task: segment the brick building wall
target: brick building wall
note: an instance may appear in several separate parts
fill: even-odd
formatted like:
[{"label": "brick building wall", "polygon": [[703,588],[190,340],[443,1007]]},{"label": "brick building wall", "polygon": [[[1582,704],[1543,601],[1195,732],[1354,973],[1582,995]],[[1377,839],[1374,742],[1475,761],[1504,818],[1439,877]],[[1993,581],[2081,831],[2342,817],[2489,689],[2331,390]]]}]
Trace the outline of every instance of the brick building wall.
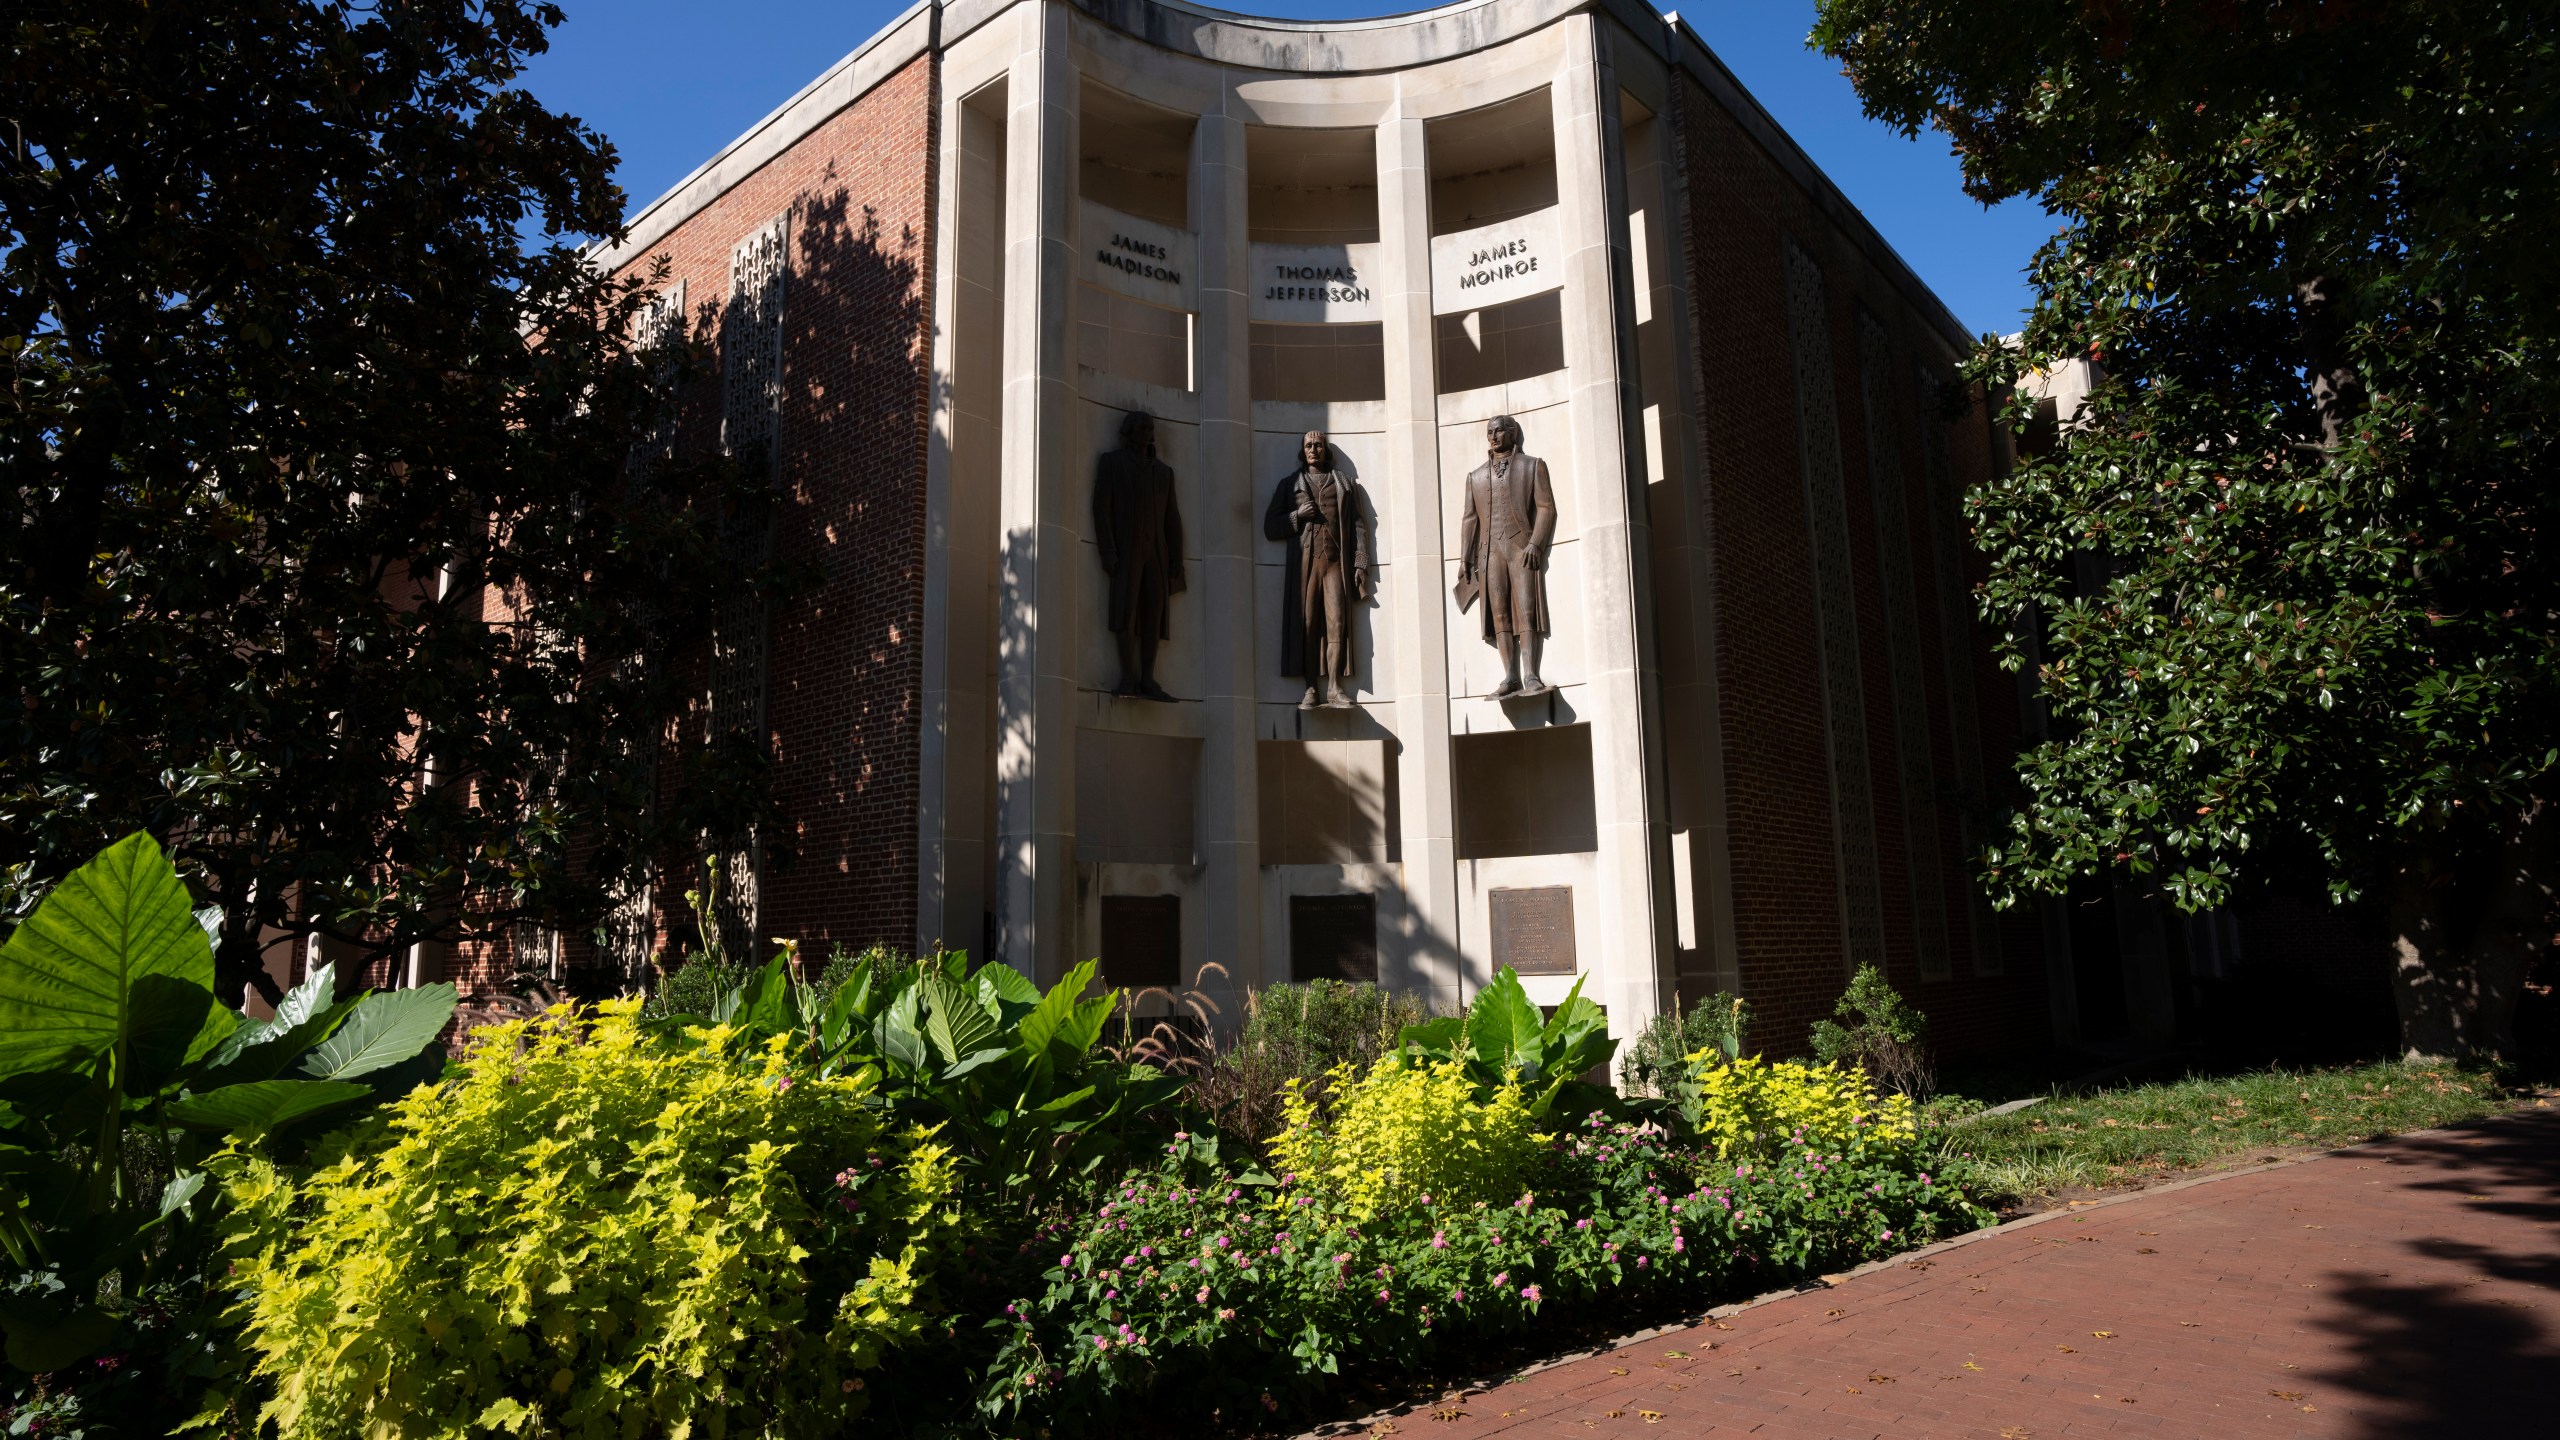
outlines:
[{"label": "brick building wall", "polygon": [[[1980,723],[1973,735],[1956,735],[1950,717],[1944,631],[1933,602],[1939,558],[1925,526],[1936,522],[1923,470],[1927,426],[1910,373],[1919,357],[1942,361],[1922,318],[1786,171],[1702,87],[1683,79],[1680,113],[1688,195],[1690,277],[1703,380],[1700,423],[1716,569],[1719,662],[1740,982],[1756,1008],[1752,1043],[1778,1054],[1802,1049],[1811,1022],[1828,1015],[1847,978],[1818,627],[1782,253],[1786,236],[1806,247],[1823,271],[1853,584],[1887,976],[1930,1016],[1938,1045],[1953,1053],[2037,1036],[2044,1029],[2041,942],[2031,917],[1999,917],[1999,976],[1976,976],[1957,807],[1951,789],[1958,744],[1978,745],[1987,778],[2002,775],[2015,738],[2010,682],[1976,643],[1970,650]],[[1923,841],[1935,839],[1952,978],[1923,981],[1916,953],[1905,794],[1898,753],[1858,332],[1861,304],[1883,322],[1888,338],[1896,471],[1903,482],[1932,767],[1944,799],[1916,818]],[[1991,434],[1978,407],[1947,432],[1950,481],[1959,489],[1988,475]]]},{"label": "brick building wall", "polygon": [[[627,267],[642,274],[661,255],[670,263],[666,284],[683,284],[695,334],[719,336],[734,245],[778,216],[788,216],[788,265],[781,319],[775,558],[813,581],[769,609],[766,703],[778,824],[767,843],[781,857],[762,872],[757,940],[794,937],[821,961],[831,946],[913,943],[923,647],[924,515],[937,131],[936,64],[921,55],[684,221]],[[694,856],[666,856],[656,894],[659,933],[672,955],[693,933],[681,893],[695,882]],[[686,401],[679,444],[707,448],[719,444],[722,403],[718,363]],[[667,659],[699,668],[699,656]]]}]

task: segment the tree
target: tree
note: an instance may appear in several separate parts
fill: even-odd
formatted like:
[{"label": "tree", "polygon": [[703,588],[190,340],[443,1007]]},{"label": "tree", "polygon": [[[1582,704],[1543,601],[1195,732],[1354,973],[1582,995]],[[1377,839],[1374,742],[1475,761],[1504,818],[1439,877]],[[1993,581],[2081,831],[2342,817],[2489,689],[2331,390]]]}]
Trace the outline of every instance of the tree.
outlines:
[{"label": "tree", "polygon": [[739,736],[653,782],[652,767],[684,674],[649,657],[681,652],[720,587],[767,577],[721,573],[715,519],[750,483],[716,462],[683,465],[660,453],[687,347],[638,342],[648,287],[597,274],[579,241],[619,234],[623,207],[606,141],[509,85],[561,12],[526,0],[34,1],[11,11],[0,137],[0,368],[0,669],[16,692],[0,749],[0,919],[26,914],[45,885],[131,829],[161,836],[200,901],[221,906],[220,985],[270,984],[257,965],[261,930],[327,935],[376,957],[426,938],[485,939],[516,923],[588,926],[667,835],[742,828],[759,803],[761,746]]},{"label": "tree", "polygon": [[2552,443],[2560,343],[2560,28],[2546,5],[2495,0],[2040,5],[2018,0],[1823,0],[1812,42],[1843,61],[1869,112],[1913,135],[1926,123],[1950,136],[1977,199],[2033,196],[2064,223],[2033,261],[2034,310],[2017,344],[1983,344],[1969,375],[2005,391],[2022,371],[2087,356],[2102,375],[2065,443],[1973,491],[1967,505],[1992,571],[1980,598],[2013,668],[2040,651],[2039,685],[2055,729],[2021,755],[2013,823],[1981,858],[1991,887],[2007,899],[2116,869],[2196,910],[2246,885],[2305,874],[2389,914],[2405,1045],[2412,1053],[2465,1058],[2506,1053],[2525,970],[2549,946],[2560,855],[2554,756],[2560,753],[2560,486]]}]

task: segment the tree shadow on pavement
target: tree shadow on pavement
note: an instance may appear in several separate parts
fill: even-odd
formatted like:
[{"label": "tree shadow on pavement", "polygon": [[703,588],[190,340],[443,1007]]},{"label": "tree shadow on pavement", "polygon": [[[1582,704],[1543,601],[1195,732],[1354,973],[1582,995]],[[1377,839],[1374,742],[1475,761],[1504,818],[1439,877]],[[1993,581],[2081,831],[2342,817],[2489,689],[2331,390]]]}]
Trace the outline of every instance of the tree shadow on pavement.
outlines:
[{"label": "tree shadow on pavement", "polygon": [[[2534,1112],[2376,1147],[2370,1154],[2399,1170],[2399,1184],[2453,1196],[2469,1213],[2500,1217],[2471,1236],[2419,1235],[2400,1242],[2405,1254],[2460,1269],[2457,1279],[2394,1282],[2387,1272],[2339,1272],[2331,1296],[2340,1313],[2313,1322],[2340,1337],[2351,1359],[2321,1377],[2333,1390],[2361,1397],[2355,1436],[2445,1436],[2487,1424],[2487,1434],[2549,1433],[2553,1415],[2549,1378],[2560,1371],[2560,1207],[2560,1111]],[[2391,1250],[2373,1250],[2377,1265],[2391,1268]]]}]

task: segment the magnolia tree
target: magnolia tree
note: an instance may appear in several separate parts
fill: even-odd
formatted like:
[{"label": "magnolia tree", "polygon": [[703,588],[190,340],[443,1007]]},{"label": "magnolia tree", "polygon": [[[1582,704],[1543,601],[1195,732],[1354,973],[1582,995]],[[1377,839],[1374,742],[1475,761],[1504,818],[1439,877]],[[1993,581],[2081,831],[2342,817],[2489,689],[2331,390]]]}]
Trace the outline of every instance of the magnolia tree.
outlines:
[{"label": "magnolia tree", "polygon": [[1976,198],[2034,197],[2063,223],[2033,262],[2034,308],[2018,346],[1983,345],[1971,375],[2004,391],[2023,372],[2086,357],[2101,376],[2065,443],[1973,491],[1967,504],[1992,572],[1981,597],[2013,667],[2031,661],[2054,728],[2020,757],[2012,823],[1981,858],[1990,886],[2008,900],[2107,871],[2134,876],[2190,910],[2217,904],[2241,886],[2304,873],[2390,917],[2404,1040],[2411,1054],[2472,1058],[2508,1052],[2523,977],[2553,937],[2560,801],[2560,475],[2553,440],[2560,391],[2560,33],[2546,5],[2522,3],[2045,5],[2018,0],[1824,0],[1812,42],[1842,61],[1870,113],[1911,133],[1933,125],[1951,140]]},{"label": "magnolia tree", "polygon": [[759,802],[761,747],[736,743],[653,777],[652,760],[683,675],[650,655],[677,653],[719,589],[754,578],[720,571],[709,519],[746,481],[651,453],[687,359],[681,346],[634,343],[647,288],[596,274],[581,245],[619,232],[624,206],[604,139],[510,87],[560,12],[525,0],[359,5],[346,0],[239,0],[215,6],[91,0],[14,9],[0,102],[0,673],[15,693],[0,721],[0,929],[93,850],[137,828],[165,838],[196,896],[223,909],[218,965],[226,994],[256,982],[260,932],[322,933],[380,955],[422,938],[486,936],[521,921],[568,928],[592,923],[661,835],[741,830]]}]

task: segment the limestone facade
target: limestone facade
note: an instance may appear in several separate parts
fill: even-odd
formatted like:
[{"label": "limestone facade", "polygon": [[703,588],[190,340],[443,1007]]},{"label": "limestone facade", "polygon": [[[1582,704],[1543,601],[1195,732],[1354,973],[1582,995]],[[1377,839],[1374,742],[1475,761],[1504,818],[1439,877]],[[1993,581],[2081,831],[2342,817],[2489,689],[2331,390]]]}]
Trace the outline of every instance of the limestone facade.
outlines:
[{"label": "limestone facade", "polygon": [[[1261,20],[1157,0],[924,0],[644,212],[607,264],[668,270],[706,316],[758,271],[739,250],[784,237],[770,434],[781,486],[774,543],[817,563],[823,584],[764,619],[760,695],[795,863],[745,868],[760,934],[987,951],[1044,979],[1094,954],[1153,1007],[1234,1015],[1243,989],[1318,974],[1366,975],[1454,1007],[1508,959],[1545,1003],[1579,980],[1626,1034],[1678,996],[1737,989],[1755,1001],[1771,1049],[1792,1049],[1858,960],[1881,961],[1961,1049],[2043,1022],[2038,927],[1982,907],[1961,865],[2017,726],[1975,629],[1957,495],[1999,458],[1984,406],[1944,418],[1963,330],[1686,27],[1630,0],[1474,0],[1414,15],[1332,24]],[[1374,588],[1352,614],[1353,706],[1307,709],[1280,660],[1286,547],[1264,524],[1307,430],[1326,431],[1374,526]],[[1494,415],[1514,416],[1555,494],[1541,696],[1497,699],[1503,660],[1456,601],[1464,492]],[[1176,481],[1187,572],[1155,670],[1172,703],[1120,697],[1090,499],[1097,466],[1130,410],[1146,410]],[[717,444],[740,402],[724,391],[689,409],[688,443]]]}]

